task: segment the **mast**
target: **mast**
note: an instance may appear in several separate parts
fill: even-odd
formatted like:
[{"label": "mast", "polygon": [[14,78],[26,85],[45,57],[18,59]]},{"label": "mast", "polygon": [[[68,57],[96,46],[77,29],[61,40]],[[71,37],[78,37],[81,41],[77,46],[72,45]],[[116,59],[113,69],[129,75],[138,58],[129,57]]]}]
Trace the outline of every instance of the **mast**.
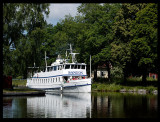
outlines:
[{"label": "mast", "polygon": [[70,43],[70,53],[72,53],[72,47]]},{"label": "mast", "polygon": [[72,51],[72,47],[70,43],[70,50],[69,48],[70,52],[70,53],[72,57],[72,63],[76,63],[76,60],[75,55],[80,53],[73,53]]},{"label": "mast", "polygon": [[91,76],[91,54],[90,56],[90,78]]}]

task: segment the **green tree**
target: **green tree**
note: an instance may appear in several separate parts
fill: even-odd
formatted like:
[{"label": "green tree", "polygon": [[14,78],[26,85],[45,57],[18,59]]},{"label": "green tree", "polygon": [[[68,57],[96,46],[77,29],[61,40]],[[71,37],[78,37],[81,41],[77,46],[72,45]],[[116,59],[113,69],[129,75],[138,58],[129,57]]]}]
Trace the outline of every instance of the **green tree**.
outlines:
[{"label": "green tree", "polygon": [[[83,35],[84,43],[83,42],[84,47],[83,48],[84,52],[83,57],[85,60],[85,62],[89,62],[89,54],[90,55],[92,55],[92,62],[94,69],[94,78],[96,81],[97,75],[97,69],[98,65],[103,63],[107,64],[107,68],[109,72],[109,79],[110,77],[110,66],[109,68],[110,60],[110,43],[112,42],[113,38],[112,29],[112,25],[114,21],[114,18],[118,9],[120,5],[118,4],[102,4],[104,5],[96,4],[82,4],[78,9],[79,12],[81,12],[84,19],[85,24],[86,22],[86,27],[85,31]],[[86,58],[87,56],[88,58]]]},{"label": "green tree", "polygon": [[[32,30],[36,30],[36,28],[40,28],[42,29],[46,23],[44,19],[44,15],[48,15],[49,13],[49,4],[36,4],[18,3],[3,3],[3,74],[6,75],[11,75],[14,77],[25,74],[24,72],[29,64],[27,62],[31,62],[33,61],[29,61],[33,59],[32,54],[29,50],[34,48],[27,48],[30,47],[30,42],[29,37],[32,32],[32,36],[33,34]],[[21,73],[15,71],[21,70]],[[30,55],[25,55],[29,53]],[[16,64],[19,63],[19,65]]]},{"label": "green tree", "polygon": [[158,5],[153,3],[148,3],[145,7],[136,13],[136,17],[132,24],[133,26],[132,32],[133,34],[134,39],[130,42],[132,57],[133,62],[136,62],[138,67],[141,69],[143,77],[142,78],[143,83],[145,84],[146,80],[147,74],[149,71],[157,72],[156,65],[158,64],[157,59],[157,44],[158,36],[157,38],[158,22],[158,16],[157,18],[158,12]]},{"label": "green tree", "polygon": [[115,18],[115,22],[113,26],[112,25],[114,37],[114,42],[110,45],[112,45],[112,61],[114,61],[114,65],[117,65],[123,69],[124,79],[124,83],[126,83],[126,78],[129,74],[131,71],[130,72],[131,66],[131,50],[129,46],[130,45],[130,41],[133,40],[132,24],[136,17],[136,13],[146,6],[146,4],[137,4],[125,3],[124,5],[123,3],[120,9],[117,13]]}]

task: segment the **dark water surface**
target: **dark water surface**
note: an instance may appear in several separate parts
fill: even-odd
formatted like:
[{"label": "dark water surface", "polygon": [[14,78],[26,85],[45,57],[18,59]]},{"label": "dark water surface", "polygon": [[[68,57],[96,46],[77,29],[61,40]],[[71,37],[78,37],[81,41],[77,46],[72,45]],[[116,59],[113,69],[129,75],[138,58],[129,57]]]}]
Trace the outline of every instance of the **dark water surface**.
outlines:
[{"label": "dark water surface", "polygon": [[158,117],[157,110],[158,112],[157,99],[157,95],[145,95],[129,93],[106,93],[96,92],[94,93],[74,93],[52,94],[46,94],[45,96],[35,97],[3,97],[3,118],[156,118]]}]

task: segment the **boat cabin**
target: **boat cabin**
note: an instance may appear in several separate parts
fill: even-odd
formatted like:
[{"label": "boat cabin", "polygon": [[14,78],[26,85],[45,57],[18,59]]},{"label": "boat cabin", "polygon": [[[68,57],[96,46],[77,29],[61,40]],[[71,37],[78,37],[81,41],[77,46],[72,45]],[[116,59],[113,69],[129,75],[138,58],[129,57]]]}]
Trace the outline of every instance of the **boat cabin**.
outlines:
[{"label": "boat cabin", "polygon": [[47,66],[47,71],[53,71],[62,70],[65,69],[63,70],[68,69],[77,69],[86,70],[86,64],[74,64],[70,63],[72,64],[62,64],[54,66]]}]

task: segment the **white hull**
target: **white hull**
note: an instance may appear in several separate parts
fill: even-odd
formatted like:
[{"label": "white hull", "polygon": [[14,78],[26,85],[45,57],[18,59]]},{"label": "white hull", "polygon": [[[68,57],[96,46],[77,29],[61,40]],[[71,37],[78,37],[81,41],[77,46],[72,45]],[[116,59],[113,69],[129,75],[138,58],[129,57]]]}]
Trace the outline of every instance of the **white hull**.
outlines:
[{"label": "white hull", "polygon": [[[34,89],[45,90],[47,92],[91,92],[91,78],[86,78],[88,79],[74,80],[73,80],[68,83],[66,82],[67,83],[63,82],[49,83],[40,84],[32,83],[34,84],[29,83],[31,84],[27,84],[27,87]],[[27,79],[27,82],[29,82],[29,79]]]}]

